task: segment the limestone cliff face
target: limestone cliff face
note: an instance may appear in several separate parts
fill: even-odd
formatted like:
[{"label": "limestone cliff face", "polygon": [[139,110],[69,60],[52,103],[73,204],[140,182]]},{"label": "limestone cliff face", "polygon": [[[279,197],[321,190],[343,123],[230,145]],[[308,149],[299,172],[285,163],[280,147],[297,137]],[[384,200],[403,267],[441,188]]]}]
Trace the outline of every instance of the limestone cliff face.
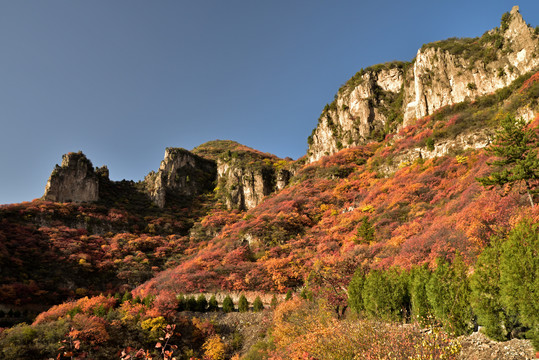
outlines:
[{"label": "limestone cliff face", "polygon": [[217,179],[216,196],[230,209],[239,209],[243,210],[253,208],[263,201],[264,197],[287,186],[293,173],[292,159],[280,159],[272,154],[264,153],[233,141],[227,140],[214,140],[200,145],[191,151],[197,155],[215,161],[217,165]]},{"label": "limestone cliff face", "polygon": [[81,151],[77,153],[70,153],[63,155],[61,166],[56,165],[48,180],[43,198],[45,200],[60,202],[93,202],[99,200],[99,180],[98,176],[95,172],[92,164]]},{"label": "limestone cliff face", "polygon": [[291,177],[291,172],[286,169],[276,169],[272,164],[246,164],[240,159],[236,159],[224,158],[217,161],[218,183],[217,193],[229,209],[233,208],[242,210],[251,209],[261,203],[264,197],[285,187],[288,183]]},{"label": "limestone cliff face", "polygon": [[340,89],[334,102],[325,108],[313,133],[309,139],[308,162],[315,161],[326,155],[330,155],[345,147],[355,146],[373,139],[378,139],[396,127],[410,125],[415,119],[431,114],[439,108],[490,93],[508,85],[519,76],[539,67],[539,42],[534,30],[526,24],[519,12],[518,7],[514,7],[511,11],[503,16],[501,26],[484,34],[480,39],[450,39],[425,45],[418,50],[416,58],[410,63],[391,63],[379,65],[360,71]]},{"label": "limestone cliff face", "polygon": [[153,202],[162,208],[167,204],[170,197],[175,195],[192,196],[213,190],[216,177],[216,165],[214,161],[205,159],[181,148],[167,148],[165,152],[164,158],[157,173],[152,172],[146,176],[145,181],[146,188]]}]

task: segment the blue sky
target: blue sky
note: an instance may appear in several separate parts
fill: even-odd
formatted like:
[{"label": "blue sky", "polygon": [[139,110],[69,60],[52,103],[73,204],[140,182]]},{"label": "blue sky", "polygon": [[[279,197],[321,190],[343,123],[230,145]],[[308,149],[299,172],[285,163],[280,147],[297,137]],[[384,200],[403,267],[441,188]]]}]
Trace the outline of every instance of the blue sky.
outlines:
[{"label": "blue sky", "polygon": [[[516,3],[509,1],[408,1],[386,0],[373,1],[215,0],[180,1],[116,0],[0,0],[0,204],[27,201],[42,196],[49,173],[65,152],[82,150],[96,166],[108,165],[112,179],[141,180],[151,170],[157,169],[167,146],[190,148],[210,140],[227,138],[282,157],[300,158],[307,151],[307,140],[324,105],[331,101],[339,86],[363,67],[392,60],[411,60],[422,43],[453,37],[475,37],[499,25],[501,15]],[[539,0],[525,0],[518,4],[525,20],[534,26],[539,25]]]}]

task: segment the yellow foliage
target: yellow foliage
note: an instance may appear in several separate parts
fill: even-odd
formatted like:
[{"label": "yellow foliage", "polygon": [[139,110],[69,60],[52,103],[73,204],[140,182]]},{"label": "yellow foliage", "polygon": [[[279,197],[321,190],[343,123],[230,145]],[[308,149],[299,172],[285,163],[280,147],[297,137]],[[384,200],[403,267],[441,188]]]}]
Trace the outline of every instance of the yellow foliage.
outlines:
[{"label": "yellow foliage", "polygon": [[161,334],[162,330],[167,326],[165,319],[161,316],[153,318],[150,318],[141,322],[141,328],[145,330],[149,330],[150,336],[150,338],[154,340],[158,339]]},{"label": "yellow foliage", "polygon": [[204,359],[215,360],[224,360],[226,352],[226,346],[218,335],[213,335],[207,339],[203,345],[204,353]]},{"label": "yellow foliage", "polygon": [[362,212],[367,212],[371,213],[375,211],[375,210],[374,206],[373,206],[369,204],[366,205],[362,208],[361,209]]}]

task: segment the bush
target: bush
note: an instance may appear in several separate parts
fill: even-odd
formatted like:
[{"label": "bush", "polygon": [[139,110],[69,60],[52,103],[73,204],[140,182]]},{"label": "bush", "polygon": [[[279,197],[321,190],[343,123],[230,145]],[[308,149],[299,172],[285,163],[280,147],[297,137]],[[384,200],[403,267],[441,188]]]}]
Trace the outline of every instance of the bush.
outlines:
[{"label": "bush", "polygon": [[222,308],[224,312],[233,312],[235,309],[233,301],[231,297],[227,295],[224,299],[222,304]]},{"label": "bush", "polygon": [[365,309],[362,295],[365,281],[365,276],[363,268],[358,268],[354,274],[349,284],[348,291],[348,304],[351,308],[351,309],[357,313],[359,313]]},{"label": "bush", "polygon": [[208,307],[207,310],[210,311],[217,311],[219,307],[218,302],[215,295],[212,295],[208,303]]},{"label": "bush", "polygon": [[270,305],[272,309],[275,309],[277,307],[278,303],[278,301],[276,295],[274,294],[272,298],[271,303]]},{"label": "bush", "polygon": [[432,308],[428,301],[427,290],[427,285],[429,282],[431,276],[431,272],[426,264],[412,269],[411,274],[411,278],[409,290],[410,294],[411,308],[412,318],[422,323],[427,323],[432,315]]},{"label": "bush", "polygon": [[186,301],[186,310],[189,311],[197,311],[197,301],[195,297],[193,296],[189,296]]},{"label": "bush", "polygon": [[205,312],[207,308],[208,304],[208,303],[204,295],[202,294],[200,294],[197,299],[196,302],[196,311],[201,312]]},{"label": "bush", "polygon": [[253,311],[258,312],[263,310],[264,308],[264,306],[262,302],[260,297],[258,296],[257,296],[254,301],[253,304]]},{"label": "bush", "polygon": [[177,305],[176,310],[180,312],[186,310],[186,299],[184,295],[182,294],[181,294],[177,296]]},{"label": "bush", "polygon": [[500,275],[501,295],[502,303],[511,311],[518,313],[518,318],[522,324],[530,329],[527,335],[531,340],[536,350],[539,350],[539,298],[538,294],[539,284],[539,224],[532,224],[526,220],[520,223],[508,234],[507,239],[502,245],[502,249],[500,261]]},{"label": "bush", "polygon": [[376,270],[372,270],[367,276],[365,280],[362,294],[363,300],[363,305],[368,315],[374,317],[392,321],[405,319],[407,315],[409,307],[409,295],[407,289],[406,273],[399,273],[397,270],[393,269],[388,271]]},{"label": "bush", "polygon": [[427,294],[429,302],[437,319],[442,322],[446,330],[456,335],[470,334],[473,329],[473,315],[469,300],[470,294],[469,282],[467,276],[467,269],[461,257],[458,253],[451,264],[443,259],[438,259],[437,266],[431,277],[427,286]]},{"label": "bush", "polygon": [[292,291],[293,290],[289,289],[286,294],[285,299],[287,301],[292,299]]},{"label": "bush", "polygon": [[247,312],[249,309],[249,303],[246,297],[242,294],[239,299],[238,306],[238,310],[241,312]]},{"label": "bush", "polygon": [[488,248],[487,246],[480,255],[476,264],[474,273],[470,280],[471,292],[471,304],[475,314],[476,314],[478,323],[484,327],[484,333],[491,338],[500,341],[507,340],[509,334],[516,324],[512,320],[515,316],[509,316],[504,305],[501,302],[500,274],[501,240],[493,238]]}]

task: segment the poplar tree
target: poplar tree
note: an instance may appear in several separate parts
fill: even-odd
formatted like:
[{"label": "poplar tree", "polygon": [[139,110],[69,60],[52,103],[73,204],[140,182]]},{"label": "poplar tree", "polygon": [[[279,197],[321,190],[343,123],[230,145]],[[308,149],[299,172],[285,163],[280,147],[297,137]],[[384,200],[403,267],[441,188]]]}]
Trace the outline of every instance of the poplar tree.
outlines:
[{"label": "poplar tree", "polygon": [[512,116],[508,116],[501,120],[501,129],[497,131],[494,142],[490,146],[486,148],[487,152],[497,157],[497,160],[487,163],[495,169],[491,174],[477,179],[482,185],[488,188],[492,188],[496,186],[506,187],[506,193],[515,185],[524,185],[524,188],[532,207],[534,206],[533,195],[539,179],[539,161],[537,149],[539,138],[535,129],[527,128],[526,124],[523,119],[515,120]]}]

